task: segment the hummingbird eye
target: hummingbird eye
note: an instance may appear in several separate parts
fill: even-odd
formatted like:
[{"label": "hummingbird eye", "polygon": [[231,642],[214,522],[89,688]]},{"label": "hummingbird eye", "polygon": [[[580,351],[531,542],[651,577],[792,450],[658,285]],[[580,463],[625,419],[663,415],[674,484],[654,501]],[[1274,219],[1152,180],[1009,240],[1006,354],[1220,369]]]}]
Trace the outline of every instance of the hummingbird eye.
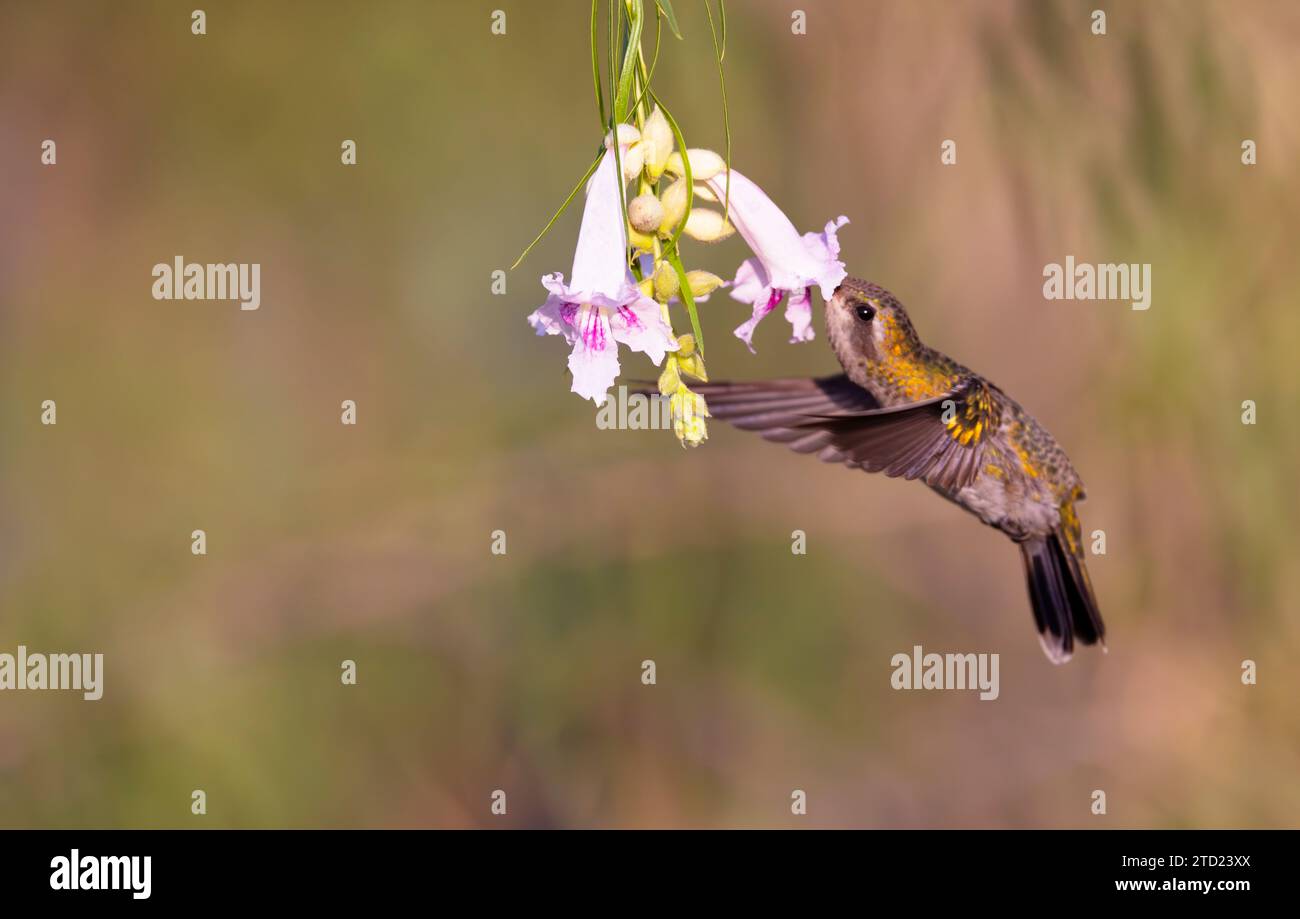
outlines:
[{"label": "hummingbird eye", "polygon": [[855,312],[858,319],[864,322],[869,322],[873,320],[876,314],[876,308],[869,304],[860,304],[855,308]]}]

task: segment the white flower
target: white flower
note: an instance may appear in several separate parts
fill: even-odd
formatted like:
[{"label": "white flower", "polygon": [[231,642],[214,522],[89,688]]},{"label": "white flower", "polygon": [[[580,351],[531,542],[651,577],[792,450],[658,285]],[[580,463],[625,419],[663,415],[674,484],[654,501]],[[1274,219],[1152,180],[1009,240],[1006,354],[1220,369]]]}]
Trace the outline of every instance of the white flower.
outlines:
[{"label": "white flower", "polygon": [[613,150],[606,152],[587,186],[585,208],[577,243],[570,282],[566,284],[561,273],[548,274],[541,279],[549,294],[547,301],[527,318],[539,336],[562,334],[573,348],[567,363],[573,377],[572,391],[601,405],[619,373],[618,342],[648,355],[657,366],[677,345],[657,303],[640,291],[627,264],[628,237],[623,214],[623,185],[618,176]]},{"label": "white flower", "polygon": [[704,184],[719,202],[728,194],[727,178],[730,174],[728,217],[755,255],[742,263],[734,279],[731,296],[752,306],[752,316],[734,332],[753,352],[752,337],[756,326],[789,293],[785,316],[792,326],[792,342],[812,341],[811,290],[816,285],[828,301],[847,273],[839,256],[838,229],[849,221],[844,215],[827,223],[823,232],[800,235],[786,215],[759,187],[734,169],[714,174]]}]

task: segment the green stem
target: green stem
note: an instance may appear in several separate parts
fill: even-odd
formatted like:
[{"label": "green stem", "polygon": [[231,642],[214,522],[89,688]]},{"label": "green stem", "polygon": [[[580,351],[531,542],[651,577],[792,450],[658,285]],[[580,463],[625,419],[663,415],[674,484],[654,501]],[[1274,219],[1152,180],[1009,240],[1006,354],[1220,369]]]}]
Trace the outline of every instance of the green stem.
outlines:
[{"label": "green stem", "polygon": [[[617,57],[616,52],[622,32],[622,4],[615,0],[609,0],[610,29],[608,50],[611,88],[617,87],[618,96],[622,97],[622,72],[617,69]],[[621,211],[624,223],[628,224],[627,205],[624,189],[623,173],[621,157],[621,146],[617,129],[623,122],[626,112],[620,114],[617,98],[611,111],[608,125],[616,166],[616,178]],[[628,254],[625,249],[625,263]]]},{"label": "green stem", "polygon": [[655,49],[648,72],[646,67],[643,53],[638,49],[637,73],[640,84],[640,92],[633,108],[644,108],[657,64],[660,48],[662,25],[662,20],[658,5],[656,8],[656,30]]},{"label": "green stem", "polygon": [[675,249],[693,206],[693,180],[691,166],[687,155],[684,137],[673,115],[651,89],[650,96],[663,114],[673,133],[676,144],[682,155],[683,167],[686,192],[686,207],[681,221],[676,228],[671,238],[671,246]]},{"label": "green stem", "polygon": [[679,284],[679,293],[689,315],[696,344],[702,359],[704,355],[704,341],[697,308],[690,288],[686,270],[682,262],[675,243],[671,243],[665,250],[664,257],[673,268],[677,276]]},{"label": "green stem", "polygon": [[708,0],[704,0],[714,47],[720,86],[723,111],[725,146],[724,157],[727,169],[727,173],[724,183],[724,205],[723,218],[728,220],[729,214],[730,166],[731,160],[731,139],[725,77],[723,67],[723,61],[725,54],[725,9],[724,0],[719,0],[719,12],[723,34],[721,46]]}]

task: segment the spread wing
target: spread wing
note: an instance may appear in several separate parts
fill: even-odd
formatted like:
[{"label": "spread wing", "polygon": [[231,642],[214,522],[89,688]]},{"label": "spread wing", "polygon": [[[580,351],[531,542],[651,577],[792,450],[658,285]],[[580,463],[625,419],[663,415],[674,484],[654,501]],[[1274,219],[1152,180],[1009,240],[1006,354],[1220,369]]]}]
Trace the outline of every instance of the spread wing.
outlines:
[{"label": "spread wing", "polygon": [[958,490],[972,483],[982,470],[985,441],[997,429],[1001,414],[988,386],[974,377],[964,380],[950,392],[936,398],[883,409],[871,395],[842,374],[834,377],[735,384],[725,383],[691,384],[705,398],[711,416],[803,453],[816,453],[820,459],[904,479],[920,479],[935,487]]}]

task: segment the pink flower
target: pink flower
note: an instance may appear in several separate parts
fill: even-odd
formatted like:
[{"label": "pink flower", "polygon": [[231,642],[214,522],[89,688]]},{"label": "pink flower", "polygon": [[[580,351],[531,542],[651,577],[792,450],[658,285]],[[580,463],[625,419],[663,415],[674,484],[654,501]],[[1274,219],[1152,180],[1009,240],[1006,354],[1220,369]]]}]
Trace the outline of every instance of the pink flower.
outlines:
[{"label": "pink flower", "polygon": [[[823,232],[800,235],[786,215],[757,185],[735,170],[730,169],[729,218],[755,254],[738,268],[731,291],[732,298],[752,305],[752,316],[734,332],[753,352],[752,337],[757,324],[789,293],[785,316],[793,327],[792,343],[813,340],[811,289],[818,286],[824,298],[829,299],[846,275],[843,262],[839,260],[838,228],[849,222],[844,215],[827,223]],[[708,178],[705,183],[714,196],[721,202],[727,192],[727,170]]]},{"label": "pink flower", "polygon": [[607,151],[588,184],[584,213],[575,253],[571,282],[565,285],[561,272],[544,276],[541,283],[550,293],[545,303],[527,318],[539,336],[562,334],[573,348],[567,364],[573,376],[572,391],[602,406],[620,370],[616,344],[621,343],[648,355],[655,364],[661,363],[666,353],[678,347],[656,301],[641,294],[627,264],[628,241],[621,200],[623,190],[612,151]]}]

